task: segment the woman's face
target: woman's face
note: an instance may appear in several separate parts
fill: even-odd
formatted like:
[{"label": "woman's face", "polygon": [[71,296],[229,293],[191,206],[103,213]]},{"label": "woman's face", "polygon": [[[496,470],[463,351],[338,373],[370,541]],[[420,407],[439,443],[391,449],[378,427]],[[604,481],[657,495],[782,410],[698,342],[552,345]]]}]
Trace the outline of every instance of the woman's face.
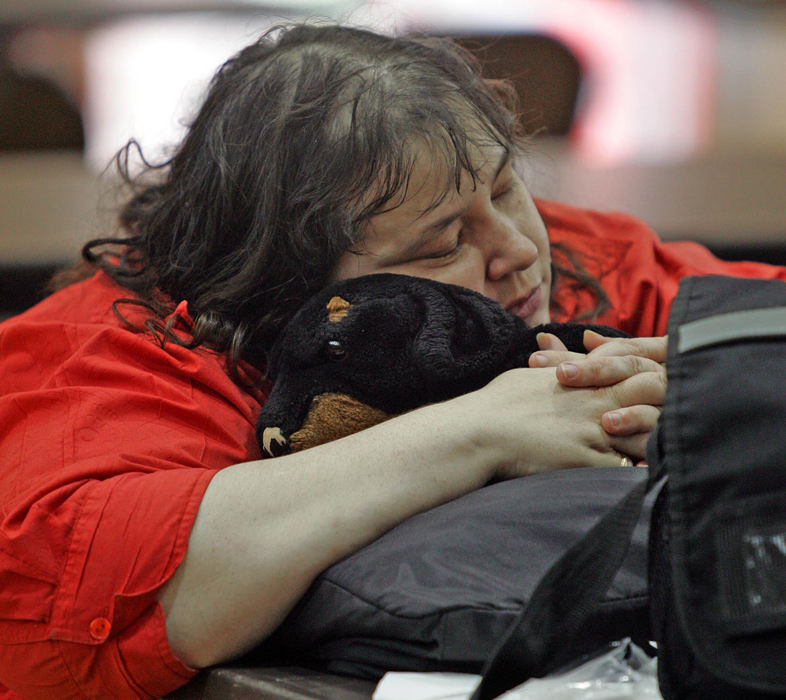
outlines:
[{"label": "woman's face", "polygon": [[395,208],[370,218],[363,231],[363,241],[358,247],[343,254],[332,274],[333,281],[381,272],[406,274],[464,286],[491,298],[532,326],[548,322],[551,273],[549,242],[546,228],[523,182],[515,172],[505,150],[496,144],[479,149],[479,174],[474,187],[470,175],[464,172],[459,192],[452,186],[438,206],[429,210],[430,205],[444,193],[446,178],[443,164],[436,163],[427,147],[420,148],[406,198]]}]

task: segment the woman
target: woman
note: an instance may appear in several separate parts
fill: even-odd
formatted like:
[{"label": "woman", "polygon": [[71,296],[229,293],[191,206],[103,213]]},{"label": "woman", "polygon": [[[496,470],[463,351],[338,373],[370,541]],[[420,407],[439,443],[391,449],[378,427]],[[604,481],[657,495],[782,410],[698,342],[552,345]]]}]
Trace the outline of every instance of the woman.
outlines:
[{"label": "woman", "polygon": [[[786,278],[786,271],[758,265],[720,263],[699,247],[664,246],[642,225],[629,218],[590,213],[532,199],[512,166],[522,147],[503,86],[483,82],[459,53],[444,42],[399,41],[347,28],[301,26],[267,35],[221,67],[183,143],[167,165],[144,173],[121,214],[122,244],[105,239],[87,248],[90,277],[66,286],[36,307],[0,326],[0,442],[2,446],[0,567],[4,588],[0,618],[0,683],[24,697],[159,697],[187,681],[196,669],[237,655],[269,635],[321,570],[411,515],[499,479],[559,468],[617,464],[641,457],[664,394],[664,338],[608,341],[589,335],[587,356],[569,355],[547,336],[531,367],[506,373],[477,392],[413,412],[338,441],[262,463],[252,429],[265,393],[265,355],[277,333],[308,296],[331,280],[384,270],[430,277],[475,288],[531,322],[592,316],[642,336],[660,336],[679,276],[715,272]],[[416,450],[402,448],[414,430],[431,437]]]}]

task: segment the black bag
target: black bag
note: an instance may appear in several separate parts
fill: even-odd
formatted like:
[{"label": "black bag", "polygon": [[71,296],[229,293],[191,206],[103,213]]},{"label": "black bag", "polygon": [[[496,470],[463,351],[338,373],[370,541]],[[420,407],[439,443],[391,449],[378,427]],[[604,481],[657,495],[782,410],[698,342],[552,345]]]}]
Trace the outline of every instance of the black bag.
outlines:
[{"label": "black bag", "polygon": [[669,482],[659,497],[652,526],[651,573],[651,616],[655,638],[659,641],[659,682],[664,698],[746,698],[786,696],[786,283],[722,278],[692,278],[684,282],[670,314],[667,399],[658,433],[648,446],[652,479],[666,473]]},{"label": "black bag", "polygon": [[[569,547],[580,541],[626,493],[646,482],[647,469],[614,467],[557,471],[494,484],[412,517],[367,546],[324,571],[280,627],[254,657],[269,661],[272,654],[337,673],[378,680],[387,670],[410,671],[447,670],[480,673],[501,638],[520,615],[544,575]],[[626,558],[572,644],[560,644],[560,659],[565,662],[628,635],[642,645],[649,639],[647,596],[648,503],[636,526]]]},{"label": "black bag", "polygon": [[[659,685],[665,700],[760,698],[786,697],[786,328],[786,286],[783,282],[706,277],[684,279],[670,313],[667,367],[669,385],[660,422],[648,445],[649,490],[661,489],[654,509],[650,541],[650,607],[653,635],[658,644]],[[487,665],[475,700],[489,700],[517,683],[550,670],[559,642],[580,633],[582,619],[595,608],[625,551],[625,543],[646,490],[638,485],[548,572],[520,619],[512,625]]]}]

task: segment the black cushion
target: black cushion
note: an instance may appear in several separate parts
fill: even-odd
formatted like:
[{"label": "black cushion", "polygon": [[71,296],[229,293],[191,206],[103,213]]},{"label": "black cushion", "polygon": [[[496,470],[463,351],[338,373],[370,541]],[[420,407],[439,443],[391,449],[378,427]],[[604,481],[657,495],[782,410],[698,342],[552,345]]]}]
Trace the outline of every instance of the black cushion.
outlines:
[{"label": "black cushion", "polygon": [[[478,672],[501,636],[520,611],[549,567],[611,507],[641,479],[647,478],[645,468],[578,468],[496,483],[409,519],[374,542],[325,571],[259,654],[282,653],[334,672],[376,679],[389,670],[448,670]],[[649,637],[647,617],[647,528],[650,506],[643,513],[624,564],[607,593],[605,602],[580,634],[577,646],[565,649],[566,660],[601,647],[604,643],[630,635],[642,645]]]}]

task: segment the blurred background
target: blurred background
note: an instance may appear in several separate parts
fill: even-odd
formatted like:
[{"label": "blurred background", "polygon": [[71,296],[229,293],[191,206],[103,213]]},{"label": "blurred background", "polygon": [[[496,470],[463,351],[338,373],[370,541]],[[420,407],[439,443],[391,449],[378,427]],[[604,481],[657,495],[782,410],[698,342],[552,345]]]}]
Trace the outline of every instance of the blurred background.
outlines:
[{"label": "blurred background", "polygon": [[78,259],[80,245],[90,238],[111,233],[118,194],[111,158],[131,137],[138,140],[150,161],[164,157],[177,142],[217,66],[268,27],[289,20],[328,19],[400,34],[427,32],[454,36],[478,55],[488,76],[511,78],[519,91],[523,121],[534,136],[523,169],[532,193],[594,208],[623,210],[647,220],[664,239],[692,238],[703,242],[724,258],[744,257],[786,264],[786,6],[776,1],[726,0],[225,0],[2,0],[0,7],[0,316],[18,312],[38,299],[51,272]]}]

